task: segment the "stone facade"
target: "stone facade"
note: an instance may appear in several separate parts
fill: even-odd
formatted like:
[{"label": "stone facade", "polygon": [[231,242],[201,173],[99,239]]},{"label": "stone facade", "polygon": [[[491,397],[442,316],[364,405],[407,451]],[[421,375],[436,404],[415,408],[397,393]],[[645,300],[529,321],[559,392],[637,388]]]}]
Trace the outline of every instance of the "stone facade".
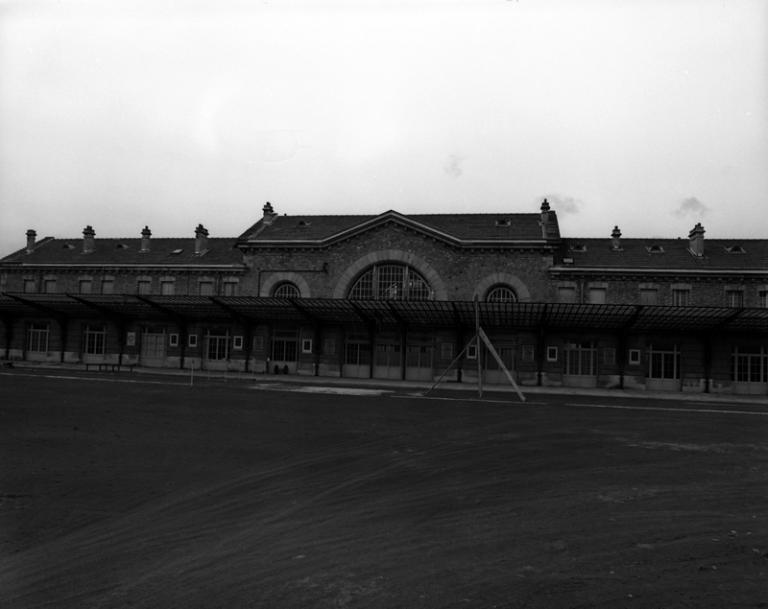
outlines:
[{"label": "stone facade", "polygon": [[[0,354],[8,359],[51,364],[88,365],[98,363],[228,371],[433,381],[450,367],[447,378],[468,383],[477,377],[477,356],[481,359],[485,382],[506,383],[506,373],[484,347],[473,353],[468,344],[474,328],[451,321],[433,322],[427,313],[406,322],[392,309],[389,322],[349,309],[335,321],[318,322],[301,302],[316,299],[351,302],[353,288],[365,279],[404,269],[394,291],[369,295],[396,303],[416,295],[415,312],[423,301],[458,303],[489,300],[499,304],[502,319],[514,319],[510,306],[593,304],[594,308],[568,310],[574,321],[587,312],[597,324],[551,327],[544,307],[528,325],[494,325],[488,332],[503,363],[522,385],[618,387],[652,390],[768,393],[768,322],[738,333],[716,325],[667,330],[634,330],[630,321],[645,309],[692,311],[703,321],[714,314],[725,323],[748,309],[768,310],[768,240],[710,240],[698,224],[686,240],[623,239],[617,226],[606,239],[561,238],[555,213],[545,201],[538,213],[405,216],[391,210],[377,216],[278,216],[268,203],[262,218],[237,238],[212,238],[201,224],[189,238],[155,239],[147,226],[136,239],[101,239],[90,225],[83,230],[83,239],[36,239],[36,231],[27,231],[27,247],[0,260]],[[626,314],[626,325],[609,330],[599,328],[602,315]]]}]

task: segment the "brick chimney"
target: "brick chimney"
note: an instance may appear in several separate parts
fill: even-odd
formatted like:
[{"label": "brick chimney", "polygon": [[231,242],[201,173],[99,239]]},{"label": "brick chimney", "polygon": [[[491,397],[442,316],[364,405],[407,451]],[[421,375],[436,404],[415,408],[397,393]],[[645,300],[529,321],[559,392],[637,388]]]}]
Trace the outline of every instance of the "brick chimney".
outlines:
[{"label": "brick chimney", "polygon": [[95,249],[95,232],[91,225],[87,225],[83,230],[83,253],[85,254],[92,253]]},{"label": "brick chimney", "polygon": [[274,219],[278,214],[274,210],[270,202],[266,202],[263,208],[263,215],[262,224],[266,226],[271,225]]},{"label": "brick chimney", "polygon": [[27,242],[26,251],[29,255],[35,248],[36,234],[37,236],[35,229],[30,229],[26,232]]},{"label": "brick chimney", "polygon": [[145,253],[150,251],[150,244],[151,232],[147,225],[141,232],[141,241],[140,252]]},{"label": "brick chimney", "polygon": [[620,240],[621,232],[618,226],[614,226],[614,228],[611,234],[611,244],[612,250],[617,251],[622,250]]},{"label": "brick chimney", "polygon": [[702,223],[697,223],[689,234],[689,250],[695,257],[702,257],[704,254],[704,237],[705,231],[701,224]]},{"label": "brick chimney", "polygon": [[194,254],[199,255],[203,254],[207,249],[208,230],[204,228],[202,224],[198,224],[195,230],[195,243]]},{"label": "brick chimney", "polygon": [[542,232],[542,237],[545,239],[559,238],[559,230],[557,225],[556,214],[555,212],[550,210],[550,205],[546,197],[542,202],[540,209],[541,210],[540,221]]}]

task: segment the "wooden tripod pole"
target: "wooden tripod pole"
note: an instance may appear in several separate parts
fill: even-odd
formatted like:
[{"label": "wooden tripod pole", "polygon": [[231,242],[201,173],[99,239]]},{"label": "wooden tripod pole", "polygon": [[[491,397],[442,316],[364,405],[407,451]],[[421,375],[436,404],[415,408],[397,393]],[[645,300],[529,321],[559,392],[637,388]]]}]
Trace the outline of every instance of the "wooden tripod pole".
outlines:
[{"label": "wooden tripod pole", "polygon": [[478,298],[476,294],[474,299],[475,319],[475,333],[476,355],[478,374],[477,380],[478,386],[478,397],[482,399],[483,391],[482,369],[481,352],[480,327]]}]

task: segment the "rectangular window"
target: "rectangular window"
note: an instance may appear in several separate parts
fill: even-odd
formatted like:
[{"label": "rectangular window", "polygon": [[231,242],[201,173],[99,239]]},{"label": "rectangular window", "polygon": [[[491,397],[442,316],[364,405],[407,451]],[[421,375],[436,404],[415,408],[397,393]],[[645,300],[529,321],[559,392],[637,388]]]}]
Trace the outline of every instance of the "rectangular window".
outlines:
[{"label": "rectangular window", "polygon": [[79,294],[92,294],[92,280],[88,279],[80,279],[79,282]]},{"label": "rectangular window", "polygon": [[558,361],[558,346],[547,346],[546,358],[548,362],[554,362]]},{"label": "rectangular window", "polygon": [[101,282],[101,293],[109,295],[114,293],[114,279],[103,279]]},{"label": "rectangular window", "polygon": [[43,282],[43,293],[49,294],[56,293],[57,289],[56,279],[45,279]]},{"label": "rectangular window", "polygon": [[27,350],[31,352],[48,352],[49,336],[49,325],[41,323],[33,323],[28,327],[27,344]]},{"label": "rectangular window", "polygon": [[401,366],[401,348],[400,344],[394,343],[380,343],[376,345],[375,364],[379,366],[390,367]]},{"label": "rectangular window", "polygon": [[762,290],[758,292],[758,306],[762,308],[768,308],[768,290]]},{"label": "rectangular window", "polygon": [[169,334],[169,346],[172,347],[178,347],[179,343],[179,335],[176,333],[173,333]]},{"label": "rectangular window", "polygon": [[678,379],[680,371],[679,351],[675,345],[670,349],[654,348],[652,345],[649,350],[649,378],[658,379]]},{"label": "rectangular window", "polygon": [[739,308],[743,307],[744,295],[742,290],[726,290],[726,304],[728,307]]},{"label": "rectangular window", "polygon": [[680,289],[672,289],[672,306],[688,306],[689,302],[690,290],[682,288]]},{"label": "rectangular window", "polygon": [[640,289],[640,305],[658,305],[658,289]]},{"label": "rectangular window", "polygon": [[739,349],[737,346],[732,353],[732,380],[737,382],[764,383],[768,382],[768,353],[765,348],[755,348]]},{"label": "rectangular window", "polygon": [[36,293],[36,281],[33,279],[25,279],[23,285],[23,289],[24,293]]},{"label": "rectangular window", "polygon": [[522,352],[521,357],[523,362],[535,362],[535,345],[531,344],[522,344]]},{"label": "rectangular window", "polygon": [[160,283],[160,291],[161,295],[166,295],[170,296],[175,294],[175,280],[162,280]]},{"label": "rectangular window", "polygon": [[312,353],[313,342],[312,339],[303,339],[302,342],[302,353],[309,354],[307,353]]},{"label": "rectangular window", "polygon": [[213,281],[205,280],[201,280],[198,285],[199,289],[199,296],[214,296],[214,285]]},{"label": "rectangular window", "polygon": [[226,335],[207,335],[207,346],[206,355],[208,360],[217,361],[225,360],[228,358],[229,336],[225,334]]},{"label": "rectangular window", "polygon": [[84,352],[89,355],[105,355],[106,337],[106,330],[105,326],[92,326],[86,326],[84,338]]},{"label": "rectangular window", "polygon": [[[515,366],[515,351],[514,347],[504,346],[499,346],[496,350],[505,367],[509,370],[513,370]],[[488,350],[485,351],[485,358],[486,368],[490,370],[500,370],[501,368],[498,362]]]},{"label": "rectangular window", "polygon": [[371,361],[371,349],[370,344],[357,342],[346,343],[345,354],[345,364],[350,365],[370,365]]},{"label": "rectangular window", "polygon": [[571,375],[597,375],[597,350],[593,342],[589,341],[568,344],[565,349],[566,367],[566,374]]},{"label": "rectangular window", "polygon": [[605,304],[606,300],[606,295],[607,291],[606,288],[596,287],[591,287],[588,292],[589,303],[594,304]]},{"label": "rectangular window", "polygon": [[223,296],[237,296],[237,289],[238,283],[233,281],[225,281],[223,284]]},{"label": "rectangular window", "polygon": [[477,358],[477,344],[475,343],[471,343],[473,344],[468,345],[466,353],[467,359],[474,360],[478,359]]},{"label": "rectangular window", "polygon": [[141,279],[137,281],[137,293],[141,295],[146,295],[151,293],[151,280]]},{"label": "rectangular window", "polygon": [[191,348],[196,348],[198,344],[198,336],[195,334],[189,334],[188,337],[188,347]]},{"label": "rectangular window", "polygon": [[564,303],[577,303],[576,291],[576,287],[558,287],[558,298],[559,302]]},{"label": "rectangular window", "polygon": [[629,364],[634,365],[639,365],[641,360],[641,351],[638,349],[630,349],[628,353],[628,360]]},{"label": "rectangular window", "polygon": [[233,337],[233,350],[242,350],[243,348],[243,336],[238,335]]},{"label": "rectangular window", "polygon": [[272,359],[278,361],[295,362],[298,358],[298,347],[296,338],[287,338],[278,336],[274,336],[272,343]]}]

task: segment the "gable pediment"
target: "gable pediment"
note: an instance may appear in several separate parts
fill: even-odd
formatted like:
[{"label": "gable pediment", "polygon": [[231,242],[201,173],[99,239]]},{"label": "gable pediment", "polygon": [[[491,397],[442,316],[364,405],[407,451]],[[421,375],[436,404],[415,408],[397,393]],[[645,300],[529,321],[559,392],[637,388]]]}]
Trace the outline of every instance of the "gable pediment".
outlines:
[{"label": "gable pediment", "polygon": [[546,244],[536,223],[532,221],[530,213],[507,216],[508,220],[503,223],[498,222],[499,215],[485,214],[458,214],[406,216],[394,210],[389,210],[376,216],[278,216],[268,225],[256,225],[253,230],[241,237],[239,247],[326,247],[358,237],[370,231],[389,226],[396,227],[454,246],[515,246],[540,246]]}]

